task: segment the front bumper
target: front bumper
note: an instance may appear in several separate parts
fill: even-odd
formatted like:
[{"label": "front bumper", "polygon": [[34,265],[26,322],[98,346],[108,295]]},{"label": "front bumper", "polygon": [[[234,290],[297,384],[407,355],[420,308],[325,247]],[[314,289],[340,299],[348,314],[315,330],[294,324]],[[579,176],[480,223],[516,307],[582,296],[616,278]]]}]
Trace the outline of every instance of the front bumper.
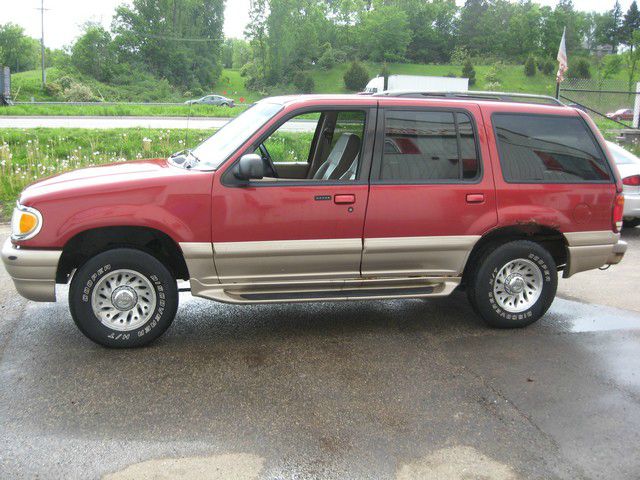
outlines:
[{"label": "front bumper", "polygon": [[55,287],[55,282],[58,264],[62,250],[40,250],[22,249],[13,245],[10,239],[7,239],[2,247],[1,256],[5,267],[12,279],[18,293],[26,299],[42,302],[56,302]]}]

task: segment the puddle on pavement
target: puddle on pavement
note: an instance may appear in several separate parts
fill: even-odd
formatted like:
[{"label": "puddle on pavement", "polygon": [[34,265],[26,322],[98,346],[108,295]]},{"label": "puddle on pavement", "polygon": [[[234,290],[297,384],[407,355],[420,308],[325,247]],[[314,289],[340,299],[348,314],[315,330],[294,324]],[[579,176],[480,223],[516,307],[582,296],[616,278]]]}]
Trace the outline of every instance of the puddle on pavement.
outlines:
[{"label": "puddle on pavement", "polygon": [[519,477],[510,467],[484,455],[473,447],[465,446],[458,446],[439,450],[411,463],[401,466],[396,475],[396,480],[455,480],[478,479],[507,480],[515,480]]},{"label": "puddle on pavement", "polygon": [[263,468],[264,459],[255,455],[243,454],[225,454],[206,457],[191,457],[156,459],[134,464],[118,472],[103,476],[103,480],[219,480],[256,480]]},{"label": "puddle on pavement", "polygon": [[586,304],[579,302],[557,298],[552,305],[551,309],[547,315],[548,319],[545,323],[545,326],[554,326],[573,333],[596,332],[618,330],[635,330],[640,329],[640,314],[610,307],[590,304]]}]

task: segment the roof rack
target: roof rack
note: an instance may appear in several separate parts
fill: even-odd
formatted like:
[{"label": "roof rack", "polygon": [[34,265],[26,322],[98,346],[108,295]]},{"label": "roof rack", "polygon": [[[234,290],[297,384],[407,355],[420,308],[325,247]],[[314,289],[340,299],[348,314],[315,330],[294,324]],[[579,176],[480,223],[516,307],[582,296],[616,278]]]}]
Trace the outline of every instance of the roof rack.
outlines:
[{"label": "roof rack", "polygon": [[438,92],[404,91],[386,91],[375,94],[373,96],[416,98],[438,98],[467,99],[484,100],[506,102],[528,103],[561,106],[565,106],[561,101],[551,96],[520,93],[497,92],[489,91],[464,91],[458,92],[452,91]]}]

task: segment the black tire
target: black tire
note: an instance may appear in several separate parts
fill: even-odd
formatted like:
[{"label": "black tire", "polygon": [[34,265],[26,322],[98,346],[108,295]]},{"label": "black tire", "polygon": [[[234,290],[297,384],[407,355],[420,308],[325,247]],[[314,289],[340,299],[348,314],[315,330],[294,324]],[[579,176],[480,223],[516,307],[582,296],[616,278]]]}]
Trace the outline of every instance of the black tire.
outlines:
[{"label": "black tire", "polygon": [[623,220],[623,228],[634,228],[640,225],[640,218],[635,218],[627,220]]},{"label": "black tire", "polygon": [[[178,305],[178,293],[176,281],[166,267],[155,257],[143,251],[126,248],[120,248],[107,251],[97,255],[89,260],[74,274],[69,291],[69,308],[74,321],[82,333],[97,344],[112,348],[129,348],[147,345],[159,337],[168,329],[175,317]],[[154,302],[148,306],[151,312],[135,317],[137,322],[145,322],[129,330],[113,329],[103,323],[93,310],[92,300],[101,301],[96,288],[108,284],[109,276],[120,270],[127,270],[139,275],[143,291],[152,290],[150,297]],[[119,322],[125,322],[128,320],[120,318]]]},{"label": "black tire", "polygon": [[231,106],[227,103],[222,103],[221,106],[224,107],[228,107]]},{"label": "black tire", "polygon": [[[513,241],[487,250],[472,267],[467,290],[468,298],[474,309],[488,325],[497,328],[521,328],[529,325],[540,319],[548,310],[555,297],[558,280],[557,268],[554,260],[550,253],[539,244],[529,241]],[[516,312],[507,310],[498,300],[494,292],[494,287],[502,269],[511,261],[522,260],[540,273],[541,291],[539,297],[525,310]]]}]

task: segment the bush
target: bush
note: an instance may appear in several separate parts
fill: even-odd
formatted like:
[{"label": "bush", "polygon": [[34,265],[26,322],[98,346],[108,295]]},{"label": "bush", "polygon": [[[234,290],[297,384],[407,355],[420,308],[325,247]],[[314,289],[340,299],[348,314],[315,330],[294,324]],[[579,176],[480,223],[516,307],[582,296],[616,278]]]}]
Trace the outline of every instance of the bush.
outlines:
[{"label": "bush", "polygon": [[294,85],[299,92],[304,93],[312,93],[316,87],[312,78],[309,74],[303,72],[299,72],[294,75],[293,81]]},{"label": "bush", "polygon": [[469,85],[472,86],[476,84],[476,73],[473,65],[470,59],[468,58],[467,58],[463,66],[462,73],[462,77],[468,78],[469,80]]},{"label": "bush", "polygon": [[327,43],[323,46],[323,52],[318,61],[318,66],[324,70],[329,70],[335,65],[336,61],[334,52],[331,44]]},{"label": "bush", "polygon": [[76,82],[71,84],[70,86],[63,91],[63,96],[66,101],[73,102],[90,102],[98,100],[91,89],[86,85]]},{"label": "bush", "polygon": [[456,47],[453,51],[451,58],[451,63],[455,65],[464,65],[468,62],[470,62],[470,57],[468,51],[463,47]]},{"label": "bush", "polygon": [[370,77],[368,72],[364,66],[356,61],[354,61],[349,68],[345,73],[343,77],[344,83],[347,89],[353,91],[362,91],[366,86],[369,81]]},{"label": "bush", "polygon": [[536,66],[534,58],[531,56],[529,56],[526,61],[524,65],[524,70],[525,76],[530,77],[531,77],[535,76],[536,72]]},{"label": "bush", "polygon": [[500,64],[494,64],[489,70],[486,75],[484,80],[488,83],[493,84],[501,84],[502,81],[500,77],[501,77],[501,69],[499,65]]},{"label": "bush", "polygon": [[549,76],[554,74],[556,70],[556,66],[554,62],[551,60],[545,60],[538,65],[540,69],[543,74]]},{"label": "bush", "polygon": [[591,79],[590,63],[585,59],[577,59],[572,65],[571,63],[567,74],[567,78]]}]

